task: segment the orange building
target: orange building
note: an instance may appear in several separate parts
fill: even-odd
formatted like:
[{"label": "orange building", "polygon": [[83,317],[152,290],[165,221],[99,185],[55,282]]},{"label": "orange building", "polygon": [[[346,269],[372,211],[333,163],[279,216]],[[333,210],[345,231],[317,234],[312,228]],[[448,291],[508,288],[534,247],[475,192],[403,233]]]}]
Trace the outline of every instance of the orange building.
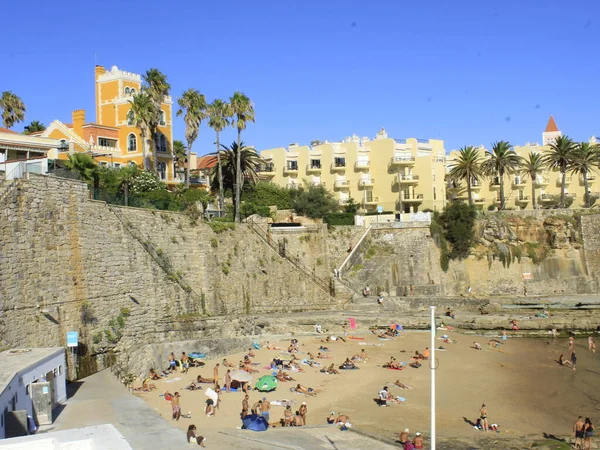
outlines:
[{"label": "orange building", "polygon": [[[130,102],[141,89],[142,79],[141,75],[123,71],[114,66],[108,70],[101,66],[95,66],[95,92],[96,122],[86,122],[86,112],[82,110],[74,110],[72,116],[72,123],[65,123],[58,120],[53,121],[41,135],[57,139],[68,144],[68,151],[49,152],[49,158],[67,159],[70,152],[85,152],[91,154],[98,163],[115,167],[130,164],[144,167],[144,153],[147,158],[147,167],[152,168],[150,146],[142,141],[139,129],[135,126]],[[166,96],[161,106],[161,120],[158,130],[157,147],[159,174],[162,180],[170,184],[178,184],[184,180],[183,175],[176,173],[172,150],[173,141],[172,126],[173,114],[171,97]],[[192,168],[196,165],[194,153],[192,159]]]}]

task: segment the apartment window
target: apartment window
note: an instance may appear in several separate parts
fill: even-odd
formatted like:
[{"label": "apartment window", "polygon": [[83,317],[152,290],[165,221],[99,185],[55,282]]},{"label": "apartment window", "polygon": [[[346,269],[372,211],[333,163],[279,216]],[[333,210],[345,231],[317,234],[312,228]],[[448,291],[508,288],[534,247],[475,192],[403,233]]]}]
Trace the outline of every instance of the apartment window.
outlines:
[{"label": "apartment window", "polygon": [[158,139],[157,142],[157,151],[160,152],[166,152],[167,150],[166,139],[164,134],[160,134]]},{"label": "apartment window", "polygon": [[127,114],[127,124],[128,126],[132,126],[135,125],[135,118],[134,114],[132,110],[130,110]]},{"label": "apartment window", "polygon": [[164,111],[161,111],[160,114],[160,125],[163,126],[166,124],[166,116]]},{"label": "apartment window", "polygon": [[136,90],[135,88],[131,88],[130,93],[131,95],[135,95],[136,94]]},{"label": "apartment window", "polygon": [[135,161],[129,161],[127,164],[132,167],[137,167],[137,165]]},{"label": "apartment window", "polygon": [[98,145],[101,146],[115,148],[117,147],[117,140],[115,139],[105,138],[99,137],[98,140]]},{"label": "apartment window", "polygon": [[124,92],[126,96],[129,96],[131,92],[131,91],[129,87],[125,87]]},{"label": "apartment window", "polygon": [[321,160],[319,159],[311,159],[310,163],[310,167],[314,169],[317,169],[321,168]]},{"label": "apartment window", "polygon": [[128,136],[128,151],[133,152],[135,152],[137,149],[137,139],[135,134],[134,133],[130,133]]},{"label": "apartment window", "polygon": [[167,179],[166,178],[166,163],[164,162],[159,162],[158,165],[159,173],[161,180]]},{"label": "apartment window", "polygon": [[298,162],[295,160],[291,161],[287,161],[287,169],[290,170],[298,170]]},{"label": "apartment window", "polygon": [[335,167],[345,167],[346,165],[345,161],[345,157],[338,157],[334,158],[334,163]]}]

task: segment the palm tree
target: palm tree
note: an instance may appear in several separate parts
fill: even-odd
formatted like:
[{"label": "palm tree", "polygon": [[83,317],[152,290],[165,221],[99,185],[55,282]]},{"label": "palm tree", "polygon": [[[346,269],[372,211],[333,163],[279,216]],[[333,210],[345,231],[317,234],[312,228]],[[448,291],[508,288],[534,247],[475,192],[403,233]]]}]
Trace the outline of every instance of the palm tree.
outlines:
[{"label": "palm tree", "polygon": [[26,107],[22,99],[10,91],[4,91],[0,97],[0,110],[4,127],[9,129],[16,123],[21,122],[25,119]]},{"label": "palm tree", "polygon": [[452,181],[459,182],[466,179],[468,199],[470,206],[473,202],[471,188],[471,183],[474,181],[479,181],[482,176],[480,155],[479,154],[479,150],[471,146],[465,146],[459,150],[458,156],[450,163],[449,168],[448,179]]},{"label": "palm tree", "polygon": [[184,120],[186,126],[185,131],[186,140],[188,144],[187,152],[188,152],[187,160],[188,162],[186,170],[186,186],[189,187],[190,183],[190,166],[192,145],[198,136],[201,121],[207,118],[207,112],[206,114],[207,105],[205,96],[194,89],[189,89],[177,100],[180,108],[177,112],[177,117],[185,113]]},{"label": "palm tree", "polygon": [[523,176],[527,176],[531,180],[532,190],[532,206],[535,211],[537,205],[536,203],[535,184],[537,180],[538,176],[542,174],[544,169],[544,165],[542,157],[540,153],[530,152],[526,158],[522,158],[521,163],[521,167],[520,174]]},{"label": "palm tree", "polygon": [[128,166],[121,167],[118,174],[119,184],[124,193],[124,198],[125,206],[128,206],[129,198],[129,189],[138,175],[139,175],[139,170],[137,166],[133,165],[126,165]]},{"label": "palm tree", "polygon": [[230,119],[232,116],[232,109],[230,105],[222,100],[216,98],[207,108],[209,119],[208,125],[216,131],[216,139],[217,171],[219,187],[219,208],[222,212],[224,209],[224,198],[223,177],[220,147],[220,132],[226,127],[230,125]]},{"label": "palm tree", "polygon": [[36,120],[34,120],[28,125],[24,127],[23,135],[24,134],[30,134],[36,132],[44,131],[46,128],[42,123]]},{"label": "palm tree", "polygon": [[174,160],[176,167],[176,173],[184,172],[185,167],[187,162],[187,150],[183,141],[179,140],[173,140],[173,152]]},{"label": "palm tree", "polygon": [[[243,148],[241,140],[241,133],[246,127],[247,122],[255,122],[255,115],[254,108],[250,99],[245,95],[238,91],[230,98],[230,102],[234,118],[234,125],[237,129],[237,148]],[[241,186],[243,182],[241,175],[243,173],[241,167],[241,152],[237,152],[236,169],[236,173],[237,177],[235,187],[234,218],[235,222],[240,222],[240,213],[239,209],[241,193]]]},{"label": "palm tree", "polygon": [[153,170],[158,176],[158,157],[157,153],[158,139],[158,128],[161,121],[161,106],[165,99],[169,94],[170,86],[165,75],[157,69],[151,67],[143,77],[144,82],[142,88],[144,92],[148,95],[153,106],[153,113],[150,117],[149,126],[151,136],[151,140],[153,160]]},{"label": "palm tree", "polygon": [[147,151],[148,138],[150,133],[150,123],[154,114],[154,107],[148,94],[142,92],[134,96],[132,100],[128,100],[131,106],[130,112],[133,114],[133,122],[140,131],[140,135],[142,143],[143,159],[143,166],[145,170],[149,170]]},{"label": "palm tree", "polygon": [[585,208],[589,208],[590,206],[589,182],[588,177],[590,173],[600,165],[600,146],[586,142],[577,143],[570,166],[570,171],[573,173],[580,174],[583,179],[585,192],[584,195],[584,199]]},{"label": "palm tree", "polygon": [[78,173],[81,179],[86,182],[95,181],[98,169],[97,165],[93,159],[89,154],[85,153],[73,153],[68,156],[68,160],[65,162],[65,166],[70,170]]},{"label": "palm tree", "polygon": [[[223,177],[222,181],[224,188],[233,190],[236,185],[242,186],[245,181],[255,185],[258,181],[258,172],[264,161],[258,154],[254,148],[244,146],[243,141],[239,148],[237,142],[233,142],[230,147],[221,144],[221,148],[219,151],[222,164],[221,168]],[[218,165],[212,169],[211,178],[211,188],[214,192],[219,188],[218,171]],[[240,209],[234,196],[234,211]],[[237,166],[239,160],[241,169],[241,173],[238,177]],[[237,180],[241,180],[240,185]]]},{"label": "palm tree", "polygon": [[544,164],[551,170],[558,170],[561,174],[561,187],[560,206],[564,209],[565,201],[566,174],[573,160],[573,158],[576,148],[576,144],[567,136],[559,136],[550,146],[543,159]]},{"label": "palm tree", "polygon": [[503,210],[505,206],[504,183],[504,176],[507,174],[513,173],[519,170],[520,166],[520,158],[512,149],[510,143],[503,141],[499,141],[492,144],[492,148],[491,151],[487,151],[487,157],[482,164],[482,170],[485,175],[492,177],[496,176],[499,178],[500,188],[500,205],[499,210]]}]

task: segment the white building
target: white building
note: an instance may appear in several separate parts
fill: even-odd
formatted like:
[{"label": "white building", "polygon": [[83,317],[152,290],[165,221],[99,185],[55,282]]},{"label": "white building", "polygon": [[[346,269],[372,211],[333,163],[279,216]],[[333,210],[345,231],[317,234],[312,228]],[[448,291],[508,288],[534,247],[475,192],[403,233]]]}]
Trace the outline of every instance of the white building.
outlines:
[{"label": "white building", "polygon": [[8,350],[0,353],[0,439],[28,434],[27,416],[31,416],[38,425],[49,424],[53,421],[52,412],[58,404],[66,401],[66,371],[65,350],[61,347],[53,348],[37,348]]}]

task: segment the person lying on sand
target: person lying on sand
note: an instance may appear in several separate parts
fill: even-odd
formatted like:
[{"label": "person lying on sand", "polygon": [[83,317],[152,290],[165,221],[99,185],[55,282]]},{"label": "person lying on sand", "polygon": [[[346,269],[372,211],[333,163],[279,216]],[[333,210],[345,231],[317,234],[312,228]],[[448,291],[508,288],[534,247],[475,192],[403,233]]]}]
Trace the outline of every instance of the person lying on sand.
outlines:
[{"label": "person lying on sand", "polygon": [[196,384],[197,383],[193,381],[189,384],[191,385],[186,386],[185,389],[194,391],[195,390],[201,390],[202,388]]},{"label": "person lying on sand", "polygon": [[493,348],[495,348],[500,346],[500,343],[497,341],[493,339],[492,338],[489,342],[488,340],[488,345]]},{"label": "person lying on sand", "polygon": [[336,418],[335,423],[349,424],[350,423],[350,419],[349,416],[341,414]]},{"label": "person lying on sand", "polygon": [[412,387],[405,384],[404,384],[398,380],[396,380],[393,384],[403,389],[412,389]]},{"label": "person lying on sand", "polygon": [[199,383],[213,383],[215,382],[214,378],[205,378],[198,374],[196,382]]},{"label": "person lying on sand", "polygon": [[295,392],[301,393],[306,395],[315,396],[317,395],[317,393],[313,388],[302,386],[304,385],[298,384],[297,385],[295,389]]},{"label": "person lying on sand", "polygon": [[265,348],[271,350],[283,350],[283,348],[270,343],[271,342],[267,341],[264,347]]},{"label": "person lying on sand", "polygon": [[417,368],[417,369],[421,367],[421,363],[417,362],[419,361],[417,360],[414,361],[409,364],[410,367]]},{"label": "person lying on sand", "polygon": [[476,342],[473,342],[472,346],[469,348],[472,348],[478,350],[482,350],[482,348],[480,344]]},{"label": "person lying on sand", "polygon": [[273,369],[282,369],[284,364],[282,360],[278,358],[273,358],[273,359],[270,364],[270,368]]},{"label": "person lying on sand", "polygon": [[329,355],[321,354],[323,353],[318,352],[317,357],[319,359],[330,359]]},{"label": "person lying on sand", "polygon": [[233,368],[234,368],[234,365],[228,361],[226,360],[228,359],[223,359],[222,363],[224,367]]},{"label": "person lying on sand", "polygon": [[249,373],[257,373],[260,371],[258,370],[253,368],[251,363],[247,363],[245,364],[244,365],[243,370]]},{"label": "person lying on sand", "polygon": [[393,369],[400,370],[402,369],[402,365],[396,361],[397,360],[393,357],[391,357],[389,362],[383,365],[384,368],[388,368]]},{"label": "person lying on sand", "polygon": [[254,358],[255,357],[255,353],[252,350],[252,348],[250,348],[249,347],[248,352],[245,356],[246,358],[246,356],[250,358]]},{"label": "person lying on sand", "polygon": [[445,315],[453,319],[455,319],[455,313],[450,309],[452,308],[447,308],[447,312],[446,310]]},{"label": "person lying on sand", "polygon": [[280,371],[276,376],[276,378],[280,381],[284,382],[291,381],[297,381],[291,377],[287,372]]}]

